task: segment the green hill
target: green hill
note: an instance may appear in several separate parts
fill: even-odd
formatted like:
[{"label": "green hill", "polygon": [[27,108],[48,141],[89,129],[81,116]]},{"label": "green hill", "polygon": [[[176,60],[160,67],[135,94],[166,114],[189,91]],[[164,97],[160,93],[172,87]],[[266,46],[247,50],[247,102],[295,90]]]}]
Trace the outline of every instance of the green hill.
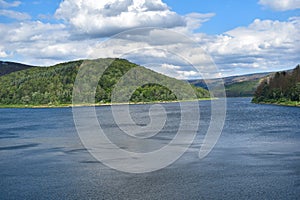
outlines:
[{"label": "green hill", "polygon": [[[72,103],[72,95],[74,84],[79,68],[84,61],[80,60],[56,65],[49,67],[34,67],[0,76],[0,106],[27,105],[31,106],[46,105],[63,105]],[[91,61],[86,61],[91,64],[101,68],[105,63],[113,61],[109,67],[105,71],[99,81],[95,96],[95,103],[111,103],[111,94],[115,85],[124,74],[134,68],[139,69],[135,75],[142,79],[147,77],[151,77],[162,84],[147,84],[136,89],[130,99],[131,102],[145,102],[162,101],[185,100],[192,99],[186,92],[189,85],[182,81],[171,78],[142,67],[123,59],[98,59]],[[200,88],[193,87],[197,98],[208,98],[209,94],[207,90]],[[160,85],[171,85],[175,88],[177,88],[181,93],[179,98],[166,87]],[[90,72],[90,79],[97,79],[96,73]],[[129,77],[130,80],[134,81],[136,77]],[[120,98],[120,103],[123,101]]]},{"label": "green hill", "polygon": [[259,80],[255,80],[253,81],[245,81],[241,82],[233,83],[229,85],[225,85],[225,88],[227,97],[251,97],[253,96],[256,89],[259,84]]},{"label": "green hill", "polygon": [[287,71],[280,72],[276,72],[273,76],[265,78],[260,84],[257,88],[252,102],[257,103],[270,103],[288,105],[296,105],[300,106],[300,64],[295,69]]},{"label": "green hill", "polygon": [[[266,73],[259,73],[243,75],[226,77],[222,78],[222,80],[224,83],[225,88],[227,97],[253,97],[256,89],[262,79],[273,74],[268,72]],[[212,86],[220,81],[220,79],[216,79],[204,80],[201,79],[197,80],[189,80],[188,82],[196,86],[197,87],[201,87],[205,89],[207,89],[207,85],[205,84],[209,83]]]},{"label": "green hill", "polygon": [[3,76],[11,73],[14,72],[28,69],[34,67],[32,66],[26,65],[18,63],[10,62],[0,61],[0,76]]}]

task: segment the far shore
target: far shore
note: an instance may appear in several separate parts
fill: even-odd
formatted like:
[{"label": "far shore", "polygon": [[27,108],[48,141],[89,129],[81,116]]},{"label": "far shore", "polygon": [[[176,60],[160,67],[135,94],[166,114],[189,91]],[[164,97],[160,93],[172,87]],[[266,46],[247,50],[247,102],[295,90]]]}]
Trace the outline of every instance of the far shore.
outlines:
[{"label": "far shore", "polygon": [[189,100],[185,100],[167,101],[163,101],[143,102],[135,102],[115,103],[97,103],[93,104],[89,103],[77,104],[56,104],[36,105],[12,105],[0,104],[0,108],[62,108],[81,107],[98,107],[103,106],[122,105],[133,105],[152,104],[162,104],[173,103],[186,102],[203,101],[214,100],[218,98],[201,98],[199,99]]}]

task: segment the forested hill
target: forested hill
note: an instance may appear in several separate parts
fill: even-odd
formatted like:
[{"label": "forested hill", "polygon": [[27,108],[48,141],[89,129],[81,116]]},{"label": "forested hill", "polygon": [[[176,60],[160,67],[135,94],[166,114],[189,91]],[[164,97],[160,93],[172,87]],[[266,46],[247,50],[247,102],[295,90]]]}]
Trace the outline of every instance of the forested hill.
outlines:
[{"label": "forested hill", "polygon": [[[264,73],[259,73],[243,75],[226,77],[222,78],[225,88],[227,97],[253,97],[255,91],[260,81],[268,76],[271,76],[272,73],[268,72]],[[208,84],[213,85],[218,82],[221,80],[219,79],[213,79],[207,80],[199,79],[197,80],[189,80],[188,82],[198,87],[201,87],[207,89],[207,87],[206,83],[210,83]]]},{"label": "forested hill", "polygon": [[0,76],[6,75],[11,73],[14,72],[28,69],[34,67],[32,66],[31,66],[19,63],[10,62],[0,61]]},{"label": "forested hill", "polygon": [[[0,106],[15,105],[57,105],[72,104],[72,95],[74,84],[79,69],[84,60],[80,61],[76,61],[64,63],[49,67],[34,67],[0,76]],[[162,85],[152,84],[147,84],[135,90],[129,101],[133,102],[171,101],[176,100],[187,100],[192,98],[185,94],[186,88],[188,86],[185,82],[172,78],[168,77],[132,63],[123,59],[98,59],[96,60],[88,61],[89,63],[100,67],[104,65],[105,63],[113,61],[103,74],[99,80],[95,98],[95,103],[107,103],[111,102],[111,94],[115,85],[125,73],[136,67],[139,69],[136,74],[142,79],[150,76],[159,81]],[[200,88],[193,87],[198,98],[206,98],[210,96],[207,90]],[[181,99],[177,98],[168,88],[161,86],[170,84],[182,92]],[[100,78],[98,77],[93,77],[96,73],[90,72],[91,78]],[[135,76],[131,78],[135,81]]]},{"label": "forested hill", "polygon": [[296,68],[290,71],[277,72],[271,77],[264,79],[257,88],[255,95],[252,101],[255,103],[273,103],[291,105],[300,105],[300,66],[299,64]]}]

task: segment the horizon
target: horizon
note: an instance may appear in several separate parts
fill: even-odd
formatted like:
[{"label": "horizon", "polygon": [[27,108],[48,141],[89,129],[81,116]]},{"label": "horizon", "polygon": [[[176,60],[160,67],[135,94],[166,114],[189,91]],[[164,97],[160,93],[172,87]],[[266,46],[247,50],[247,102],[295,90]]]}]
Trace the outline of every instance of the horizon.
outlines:
[{"label": "horizon", "polygon": [[[273,73],[285,71],[289,71],[292,70],[300,64],[297,64],[297,65],[291,68],[285,69],[286,70],[274,71],[257,72],[244,74],[231,75],[222,77],[218,77],[214,78],[214,77],[207,79],[210,80],[217,79],[221,79],[233,77],[243,76],[259,74],[269,73]],[[53,65],[44,66],[40,66],[32,65],[28,63],[24,63],[11,61],[5,60],[0,60],[0,62],[5,63],[7,62],[19,64],[26,65],[30,67],[51,67],[57,65],[66,63],[71,62],[81,61],[88,60],[88,59],[78,59],[76,60],[72,60],[60,62]],[[174,78],[175,78],[179,80],[188,81],[205,80],[201,78],[201,77],[197,79],[179,79],[175,77],[171,77]],[[110,59],[108,58],[97,58],[100,59]],[[114,59],[124,59],[122,58],[111,58]],[[148,68],[146,67],[141,65],[139,66],[143,67]],[[91,60],[96,60],[94,59],[89,59]],[[153,70],[154,71],[156,72],[157,71]],[[156,73],[161,73],[159,72],[158,72]],[[131,62],[130,60],[129,62]],[[165,75],[164,73],[163,75]],[[167,74],[166,76],[168,76]]]},{"label": "horizon", "polygon": [[[73,60],[88,59],[98,45],[112,39],[121,32],[139,28],[154,27],[158,30],[163,29],[184,35],[194,41],[208,54],[219,69],[219,73],[210,75],[215,78],[288,70],[299,64],[300,40],[300,0],[290,1],[251,0],[245,1],[200,1],[192,0],[188,3],[171,0],[148,0],[144,1],[128,0],[107,0],[99,2],[84,2],[67,0],[41,1],[30,2],[26,1],[16,1],[0,0],[0,23],[2,38],[0,42],[0,60],[4,59],[10,62],[15,62],[38,66],[49,66]],[[179,79],[191,80],[200,78],[200,74],[185,63],[161,51],[148,51],[136,52],[125,59],[163,74]],[[176,40],[166,37],[164,41],[164,33],[157,33],[153,37],[158,41],[159,45],[147,40],[147,34],[135,32],[134,42],[140,45],[146,43],[156,47],[164,48],[168,45],[174,44]],[[101,56],[106,57],[120,57],[109,45]],[[117,49],[133,41],[122,37],[123,42],[115,43],[113,47]],[[156,62],[149,64],[149,60]]]}]

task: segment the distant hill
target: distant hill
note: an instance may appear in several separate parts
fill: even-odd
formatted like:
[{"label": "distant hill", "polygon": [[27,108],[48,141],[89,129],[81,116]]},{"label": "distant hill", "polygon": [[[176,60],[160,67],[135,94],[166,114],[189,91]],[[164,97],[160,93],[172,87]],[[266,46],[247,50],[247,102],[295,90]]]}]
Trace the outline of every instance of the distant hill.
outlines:
[{"label": "distant hill", "polygon": [[271,103],[289,105],[300,105],[300,64],[295,69],[287,71],[277,72],[270,77],[266,77],[260,84],[255,92],[254,98],[253,98],[252,102],[257,103]]},{"label": "distant hill", "polygon": [[[257,87],[262,79],[266,77],[271,75],[273,73],[258,73],[254,74],[250,74],[246,75],[234,76],[222,78],[225,88],[227,97],[252,97],[254,94]],[[199,79],[201,80],[189,80],[188,82],[196,86],[197,87],[201,87],[207,89],[207,87],[206,83],[208,83],[212,85],[217,82],[221,80],[219,79],[212,79],[204,81],[205,80]]]},{"label": "distant hill", "polygon": [[33,67],[35,66],[31,66],[19,63],[10,62],[0,61],[0,76],[6,75],[11,73],[14,72],[28,69]]},{"label": "distant hill", "polygon": [[[72,103],[72,95],[74,84],[78,71],[84,60],[63,63],[49,67],[28,67],[24,65],[16,63],[14,65],[16,70],[13,73],[12,70],[3,70],[4,75],[0,76],[0,105],[60,105]],[[151,77],[164,85],[171,85],[180,91],[181,97],[177,97],[166,87],[155,84],[147,84],[135,90],[130,99],[131,102],[144,102],[161,101],[184,100],[192,99],[186,92],[188,85],[186,82],[171,78],[142,67],[123,59],[98,59],[96,60],[86,61],[91,65],[102,68],[106,63],[112,62],[103,74],[101,78],[96,76],[94,70],[89,72],[90,79],[99,80],[95,96],[95,103],[107,103],[111,102],[111,94],[114,87],[119,81],[122,76],[133,68],[140,69],[128,79],[134,82],[136,76],[145,79]],[[194,87],[197,98],[205,98],[209,97],[208,91],[204,89]],[[75,88],[76,91],[81,88]]]}]

